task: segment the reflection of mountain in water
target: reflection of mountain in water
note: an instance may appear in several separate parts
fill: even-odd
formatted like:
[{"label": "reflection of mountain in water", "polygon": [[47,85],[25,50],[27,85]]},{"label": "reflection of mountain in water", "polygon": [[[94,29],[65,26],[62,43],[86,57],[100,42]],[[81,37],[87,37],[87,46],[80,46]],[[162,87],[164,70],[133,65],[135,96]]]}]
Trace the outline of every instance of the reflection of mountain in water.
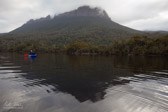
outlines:
[{"label": "reflection of mountain in water", "polygon": [[[122,85],[126,83],[129,83],[131,81],[129,79],[121,78],[119,77],[132,77],[134,74],[139,72],[139,70],[143,70],[143,72],[144,72],[151,69],[152,67],[147,65],[149,64],[148,63],[154,67],[156,65],[149,62],[151,61],[144,58],[139,58],[139,60],[129,57],[120,58],[116,57],[86,57],[66,56],[46,55],[42,55],[34,62],[25,62],[25,61],[18,63],[16,60],[15,65],[21,64],[23,72],[24,72],[28,73],[24,75],[21,75],[29,81],[26,81],[25,86],[29,87],[32,86],[39,86],[44,85],[48,86],[51,85],[54,87],[49,90],[46,89],[47,92],[55,91],[56,92],[62,92],[70,94],[80,101],[80,102],[84,102],[85,101],[90,100],[94,102],[98,101],[104,98],[105,93],[106,94],[105,90],[111,86],[118,85]],[[161,68],[163,68],[164,64],[160,64]],[[157,62],[157,60],[155,61],[152,60],[151,62]],[[158,62],[163,62],[159,60]],[[157,66],[159,70],[159,66],[157,65]],[[126,69],[121,69],[124,68]]]},{"label": "reflection of mountain in water", "polygon": [[61,57],[63,56],[57,56],[53,55],[53,57],[44,56],[43,58],[42,56],[35,62],[25,62],[21,63],[22,65],[22,71],[28,73],[24,75],[21,75],[28,80],[30,81],[25,81],[25,86],[34,86],[47,85],[45,86],[51,85],[55,87],[50,90],[45,90],[48,92],[54,91],[57,92],[64,92],[70,94],[75,97],[81,102],[85,101],[90,100],[94,102],[101,100],[104,96],[106,94],[105,91],[109,86],[124,84],[129,82],[129,80],[122,80],[118,77],[134,75],[133,74],[125,70],[119,69],[113,67],[113,63],[107,63],[106,60],[99,60],[95,57],[81,57],[67,56]]},{"label": "reflection of mountain in water", "polygon": [[[109,70],[109,74],[103,77],[104,76],[98,76],[102,74],[100,73],[101,74],[97,73],[97,74],[93,72],[94,73],[89,73],[85,76],[80,76],[80,72],[83,72],[81,71],[75,70],[77,71],[70,72],[64,75],[65,74],[54,74],[50,73],[50,74],[46,76],[42,75],[36,75],[39,73],[29,73],[23,76],[27,79],[29,80],[42,79],[46,79],[44,80],[39,80],[39,82],[32,83],[28,83],[26,86],[43,85],[52,85],[56,87],[52,90],[57,92],[59,91],[63,92],[68,93],[74,96],[80,101],[82,102],[87,100],[96,101],[102,99],[105,94],[104,90],[105,91],[109,86],[120,84],[128,83],[128,81],[126,80],[117,80],[117,77],[113,76],[113,73],[119,74],[123,72],[113,70],[110,75],[110,71]],[[96,78],[93,78],[93,75],[99,75],[94,77]]]}]

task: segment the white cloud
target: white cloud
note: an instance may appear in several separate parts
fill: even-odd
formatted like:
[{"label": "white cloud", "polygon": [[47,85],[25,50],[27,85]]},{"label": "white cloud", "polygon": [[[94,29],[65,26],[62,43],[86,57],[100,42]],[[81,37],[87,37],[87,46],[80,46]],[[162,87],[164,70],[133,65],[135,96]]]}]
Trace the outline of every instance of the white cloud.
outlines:
[{"label": "white cloud", "polygon": [[148,18],[144,18],[131,21],[125,24],[127,26],[132,27],[130,28],[135,28],[139,30],[155,30],[153,31],[160,30],[168,30],[168,11],[164,11],[166,12],[162,12],[158,13],[158,15],[154,17]]},{"label": "white cloud", "polygon": [[143,30],[168,30],[167,25],[168,27],[167,17],[168,5],[168,1],[166,0],[98,0],[100,1],[94,0],[1,0],[0,3],[0,32],[7,32],[12,30],[18,27],[23,24],[30,19],[34,19],[42,17],[44,17],[50,14],[53,15],[65,12],[76,8],[83,5],[88,5],[101,7],[106,10],[109,15],[113,21],[114,21],[132,28]]}]

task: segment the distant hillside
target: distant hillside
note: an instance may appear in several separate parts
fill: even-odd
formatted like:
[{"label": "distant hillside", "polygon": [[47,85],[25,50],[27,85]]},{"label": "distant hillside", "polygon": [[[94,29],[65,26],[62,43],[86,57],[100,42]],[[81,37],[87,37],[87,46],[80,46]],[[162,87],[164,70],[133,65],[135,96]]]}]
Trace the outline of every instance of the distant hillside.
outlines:
[{"label": "distant hillside", "polygon": [[0,36],[7,34],[5,33],[0,33]]},{"label": "distant hillside", "polygon": [[147,33],[151,33],[152,35],[152,33],[159,34],[157,33],[164,34],[168,34],[168,31],[161,31],[163,30],[155,31],[147,31],[149,30],[143,32]]},{"label": "distant hillside", "polygon": [[65,44],[75,40],[80,40],[97,44],[105,44],[109,42],[113,41],[113,39],[128,38],[134,35],[134,34],[138,34],[141,33],[141,32],[121,25],[111,20],[105,10],[95,7],[97,8],[92,8],[88,6],[82,6],[75,10],[61,14],[58,15],[53,18],[49,16],[35,20],[32,19],[20,27],[9,33],[12,34],[22,34],[22,38],[24,33],[26,35],[31,35],[30,38],[33,37],[33,40],[34,39],[40,36],[44,38],[48,38],[55,41],[55,43],[60,43]]}]

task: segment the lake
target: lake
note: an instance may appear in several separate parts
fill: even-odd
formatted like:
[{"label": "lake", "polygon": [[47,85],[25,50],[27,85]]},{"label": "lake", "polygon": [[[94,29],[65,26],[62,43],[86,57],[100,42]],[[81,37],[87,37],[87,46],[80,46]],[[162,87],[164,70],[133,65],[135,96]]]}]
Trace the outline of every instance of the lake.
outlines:
[{"label": "lake", "polygon": [[108,57],[102,56],[73,56],[63,55],[45,54],[41,54],[36,58],[27,58],[20,54],[12,53],[14,54],[1,53],[0,56],[0,112],[168,112],[168,57],[160,57],[152,56],[154,57],[132,56],[112,56]]}]

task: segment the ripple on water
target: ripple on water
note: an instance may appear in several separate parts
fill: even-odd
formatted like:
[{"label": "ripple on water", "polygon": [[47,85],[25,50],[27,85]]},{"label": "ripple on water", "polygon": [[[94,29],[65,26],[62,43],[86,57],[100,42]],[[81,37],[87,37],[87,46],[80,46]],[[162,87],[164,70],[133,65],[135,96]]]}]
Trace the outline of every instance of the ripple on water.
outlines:
[{"label": "ripple on water", "polygon": [[[77,80],[72,80],[69,76],[63,75],[64,77],[58,74],[58,76],[54,74],[51,78],[44,77],[40,77],[38,72],[33,71],[29,70],[23,73],[22,66],[17,66],[13,63],[9,61],[4,61],[0,67],[0,107],[3,107],[4,102],[7,101],[12,103],[12,105],[19,104],[23,105],[23,109],[19,110],[16,109],[16,112],[29,112],[34,110],[37,112],[65,112],[69,111],[76,112],[122,112],[168,112],[168,79],[166,75],[168,75],[168,70],[160,71],[155,71],[153,72],[149,71],[146,73],[140,73],[132,75],[124,76],[120,76],[114,77],[109,80],[101,80],[99,83],[99,79],[107,77],[96,76],[100,78],[95,78],[91,77],[86,84],[81,83],[85,78],[89,78],[83,76],[78,78],[76,75]],[[80,99],[88,98],[87,100],[83,101]],[[103,90],[97,90],[96,86],[100,87],[98,88]],[[92,100],[92,96],[95,99],[100,99],[98,100]],[[137,70],[142,71],[142,68]],[[84,88],[88,91],[83,91]],[[130,66],[128,70],[132,69]],[[92,83],[89,82],[91,79]],[[30,64],[26,66],[31,66]],[[80,83],[81,85],[76,85]],[[15,108],[10,108],[13,110]],[[61,71],[60,69],[57,71]],[[90,93],[87,92],[90,91]]]}]

